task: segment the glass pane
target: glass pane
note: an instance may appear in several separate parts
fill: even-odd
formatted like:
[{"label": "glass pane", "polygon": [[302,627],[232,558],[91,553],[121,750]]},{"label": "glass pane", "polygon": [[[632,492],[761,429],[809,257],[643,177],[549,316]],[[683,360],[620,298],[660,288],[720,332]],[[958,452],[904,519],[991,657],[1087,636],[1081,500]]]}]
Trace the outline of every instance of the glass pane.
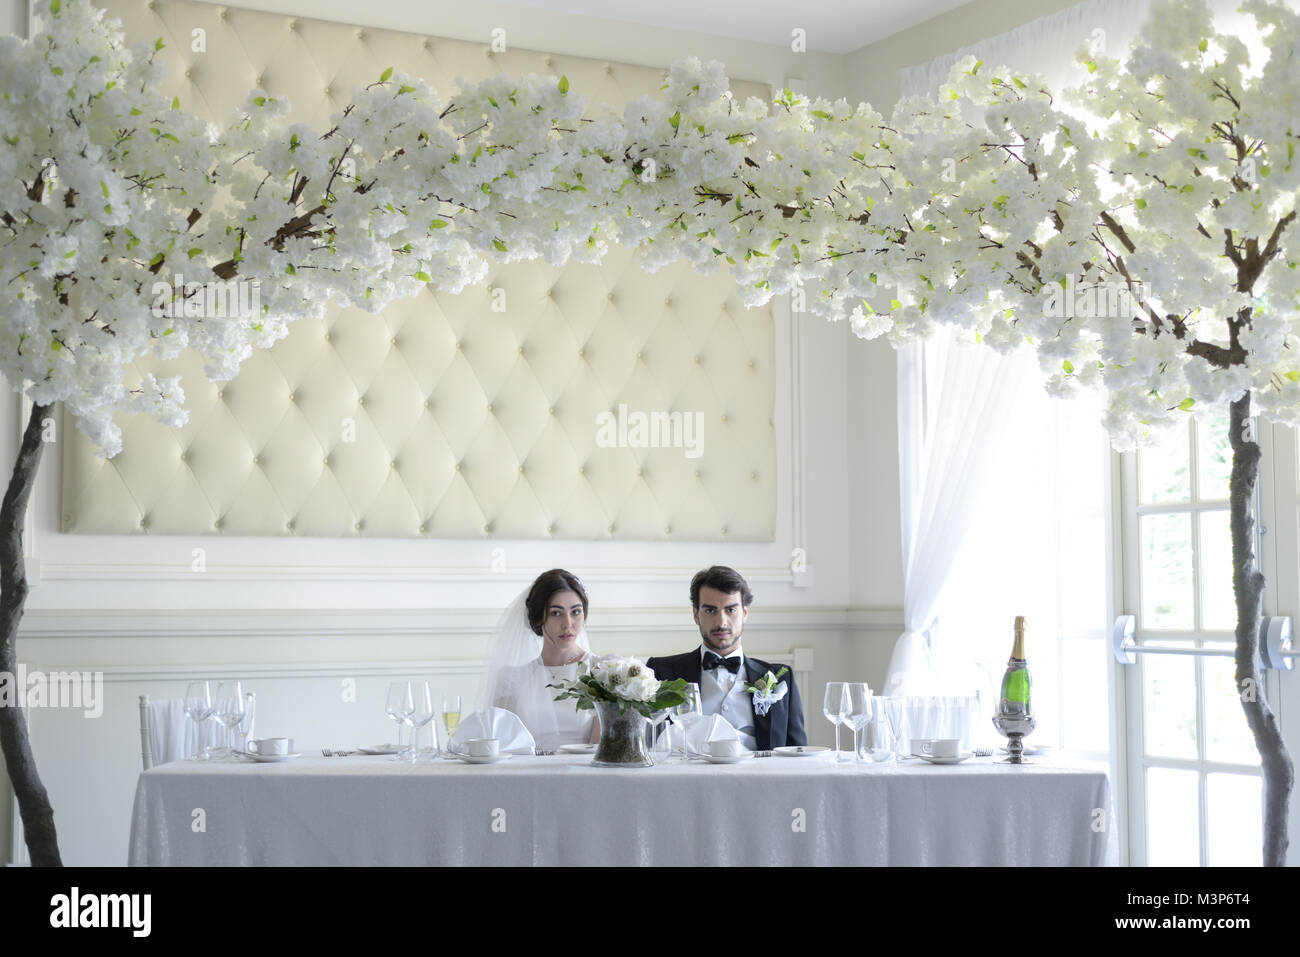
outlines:
[{"label": "glass pane", "polygon": [[[1195,657],[1149,654],[1139,656],[1143,674],[1143,690],[1145,753],[1152,756],[1197,759],[1196,721]],[[1148,644],[1169,647],[1190,647],[1190,643],[1150,642]]]},{"label": "glass pane", "polygon": [[1191,498],[1189,439],[1190,422],[1186,428],[1171,430],[1162,436],[1158,445],[1142,448],[1138,454],[1138,471],[1139,499],[1142,504],[1164,503],[1187,501]]},{"label": "glass pane", "polygon": [[1202,629],[1234,631],[1236,620],[1235,600],[1233,593],[1229,514],[1227,510],[1201,512],[1199,533]]},{"label": "glass pane", "polygon": [[1162,768],[1150,768],[1147,772],[1147,798],[1148,866],[1199,866],[1199,793],[1197,772]]},{"label": "glass pane", "polygon": [[[1258,767],[1260,762],[1254,739],[1249,729],[1235,686],[1235,660],[1229,657],[1209,657],[1202,659],[1204,675],[1206,760],[1245,764]],[[1204,647],[1230,649],[1234,647],[1233,642],[1205,642]]]},{"label": "glass pane", "polygon": [[1139,520],[1143,629],[1176,629],[1189,630],[1193,628],[1192,554],[1190,515],[1186,514],[1142,515]]},{"label": "glass pane", "polygon": [[1259,867],[1262,863],[1262,779],[1254,776],[1220,773],[1207,774],[1207,866],[1250,866]]},{"label": "glass pane", "polygon": [[1198,495],[1200,499],[1228,499],[1231,467],[1231,450],[1228,434],[1229,419],[1227,413],[1217,415],[1207,420],[1198,420],[1196,424],[1198,436]]},{"label": "glass pane", "polygon": [[1064,639],[1062,643],[1062,673],[1067,676],[1060,689],[1062,708],[1062,744],[1066,749],[1097,751],[1109,751],[1109,711],[1107,681],[1108,662],[1106,641],[1101,640]]}]

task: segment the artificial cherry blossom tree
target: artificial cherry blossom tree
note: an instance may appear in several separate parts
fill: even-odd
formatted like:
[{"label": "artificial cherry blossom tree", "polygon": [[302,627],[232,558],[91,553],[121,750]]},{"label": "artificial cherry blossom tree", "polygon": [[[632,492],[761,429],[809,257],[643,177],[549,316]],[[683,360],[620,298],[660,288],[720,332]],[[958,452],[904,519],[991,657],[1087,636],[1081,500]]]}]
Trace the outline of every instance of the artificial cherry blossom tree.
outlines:
[{"label": "artificial cherry blossom tree", "polygon": [[[1276,55],[1251,76],[1241,42],[1214,34],[1202,0],[1163,1],[1126,64],[1098,57],[1089,86],[1061,103],[1037,79],[964,61],[938,99],[901,102],[888,122],[869,106],[783,95],[774,104],[734,101],[720,64],[681,60],[659,93],[584,120],[585,104],[563,77],[499,77],[467,85],[447,104],[420,79],[386,71],[321,133],[289,120],[289,105],[256,89],[224,127],[208,127],[158,95],[157,45],[127,52],[119,28],[82,0],[51,0],[48,30],[29,42],[0,39],[0,281],[10,293],[0,327],[0,370],[34,405],[0,516],[0,670],[12,670],[26,587],[20,521],[39,464],[45,420],[60,401],[105,458],[121,450],[113,413],[147,411],[173,426],[186,421],[180,382],[147,377],[132,388],[127,366],[138,357],[198,349],[210,379],[230,379],[253,348],[270,347],[296,318],[319,315],[329,301],[376,310],[431,283],[453,292],[484,278],[489,260],[598,261],[611,243],[642,247],[647,269],[684,257],[703,273],[726,265],[752,306],[807,285],[812,315],[850,322],[857,335],[901,342],[950,323],[1002,351],[1032,342],[1060,393],[1091,386],[1110,393],[1108,424],[1121,448],[1189,411],[1231,403],[1234,424],[1233,535],[1238,611],[1238,680],[1258,688],[1254,651],[1262,580],[1254,563],[1247,506],[1260,451],[1243,428],[1251,403],[1279,422],[1300,421],[1300,372],[1289,322],[1298,288],[1285,243],[1297,194],[1289,117],[1298,83],[1288,52],[1300,38],[1295,14],[1265,0],[1247,0]],[[35,864],[59,863],[53,820],[18,709],[0,709],[0,736]],[[1283,861],[1291,765],[1263,695],[1242,695],[1265,764],[1267,863]],[[219,316],[185,308],[212,282],[257,283],[260,308]],[[1104,284],[1125,292],[1125,306],[1088,318],[1050,307],[1063,289]],[[174,278],[169,309],[157,309],[156,283]]]}]

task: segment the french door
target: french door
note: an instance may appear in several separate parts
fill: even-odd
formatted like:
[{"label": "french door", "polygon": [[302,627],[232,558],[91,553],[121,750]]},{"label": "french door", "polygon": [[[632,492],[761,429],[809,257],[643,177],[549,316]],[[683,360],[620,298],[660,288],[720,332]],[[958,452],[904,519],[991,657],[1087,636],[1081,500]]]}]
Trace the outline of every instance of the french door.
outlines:
[{"label": "french door", "polygon": [[[1136,616],[1137,644],[1170,652],[1137,654],[1135,664],[1116,665],[1116,688],[1123,705],[1118,725],[1124,749],[1129,864],[1136,865],[1257,865],[1261,862],[1262,788],[1259,759],[1235,689],[1233,658],[1235,616],[1228,517],[1228,484],[1231,457],[1226,414],[1212,420],[1194,420],[1155,447],[1120,456],[1121,485],[1119,499],[1123,585],[1120,612]],[[1262,557],[1266,575],[1281,576],[1276,550],[1263,550],[1260,529],[1272,523],[1271,509],[1260,509],[1276,492],[1271,442],[1261,438],[1265,453],[1256,505],[1256,553]],[[1268,673],[1264,688],[1271,704],[1277,702],[1278,676]],[[1289,519],[1295,520],[1297,505],[1292,487]],[[1265,609],[1275,613],[1276,588]],[[1294,572],[1294,557],[1280,565]]]}]

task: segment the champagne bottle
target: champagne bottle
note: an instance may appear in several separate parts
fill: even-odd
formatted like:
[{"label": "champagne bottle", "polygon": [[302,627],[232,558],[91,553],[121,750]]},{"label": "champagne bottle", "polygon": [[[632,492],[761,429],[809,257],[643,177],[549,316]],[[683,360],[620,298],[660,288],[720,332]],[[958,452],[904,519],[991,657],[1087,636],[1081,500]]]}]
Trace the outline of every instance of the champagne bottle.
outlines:
[{"label": "champagne bottle", "polygon": [[1002,714],[1030,714],[1031,679],[1025,656],[1025,616],[1017,616],[1015,620],[1015,635],[1014,644],[1001,687],[999,709]]}]

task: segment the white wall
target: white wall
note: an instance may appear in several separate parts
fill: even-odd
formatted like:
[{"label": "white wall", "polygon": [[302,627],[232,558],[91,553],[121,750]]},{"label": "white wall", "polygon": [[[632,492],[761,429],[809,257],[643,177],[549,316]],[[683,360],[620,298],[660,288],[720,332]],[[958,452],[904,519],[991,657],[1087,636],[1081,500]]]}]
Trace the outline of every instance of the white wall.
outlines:
[{"label": "white wall", "polygon": [[[185,673],[245,675],[259,695],[259,729],[293,734],[307,747],[354,745],[386,733],[377,697],[387,676],[432,671],[443,690],[474,691],[474,665],[496,612],[537,570],[557,564],[575,568],[593,590],[592,635],[603,651],[652,654],[683,650],[695,644],[685,593],[691,571],[717,560],[752,573],[757,595],[745,647],[756,655],[813,649],[813,679],[804,690],[810,734],[825,742],[831,729],[819,716],[821,687],[827,679],[859,679],[879,687],[902,620],[894,354],[886,344],[859,342],[842,325],[788,319],[777,348],[790,358],[777,399],[781,484],[777,542],[767,545],[665,547],[622,543],[454,543],[360,540],[206,539],[208,573],[189,573],[190,538],[144,536],[71,536],[58,533],[58,445],[44,463],[34,509],[32,585],[18,656],[31,667],[105,671],[109,703],[103,719],[88,722],[69,712],[33,712],[33,744],[57,814],[65,862],[122,863],[138,761],[135,697],[179,694]],[[424,4],[409,0],[360,7],[342,0],[264,0],[244,6],[464,38],[484,38],[493,26],[506,26],[512,45],[661,66],[688,52],[724,60],[733,76],[776,83],[797,75],[811,94],[867,95],[885,111],[897,90],[896,70],[971,42],[973,23],[998,32],[1064,5],[978,2],[844,59],[493,4]],[[20,411],[12,393],[0,396],[0,451],[15,448]],[[25,20],[23,0],[0,0],[0,28],[22,31]],[[806,549],[811,574],[798,588],[791,582],[787,563],[794,547]],[[356,676],[364,698],[348,712],[339,702],[339,681]],[[489,572],[491,548],[506,545],[508,568],[503,575]],[[8,858],[7,834],[0,832],[0,861]],[[11,815],[0,800],[0,822]]]}]

